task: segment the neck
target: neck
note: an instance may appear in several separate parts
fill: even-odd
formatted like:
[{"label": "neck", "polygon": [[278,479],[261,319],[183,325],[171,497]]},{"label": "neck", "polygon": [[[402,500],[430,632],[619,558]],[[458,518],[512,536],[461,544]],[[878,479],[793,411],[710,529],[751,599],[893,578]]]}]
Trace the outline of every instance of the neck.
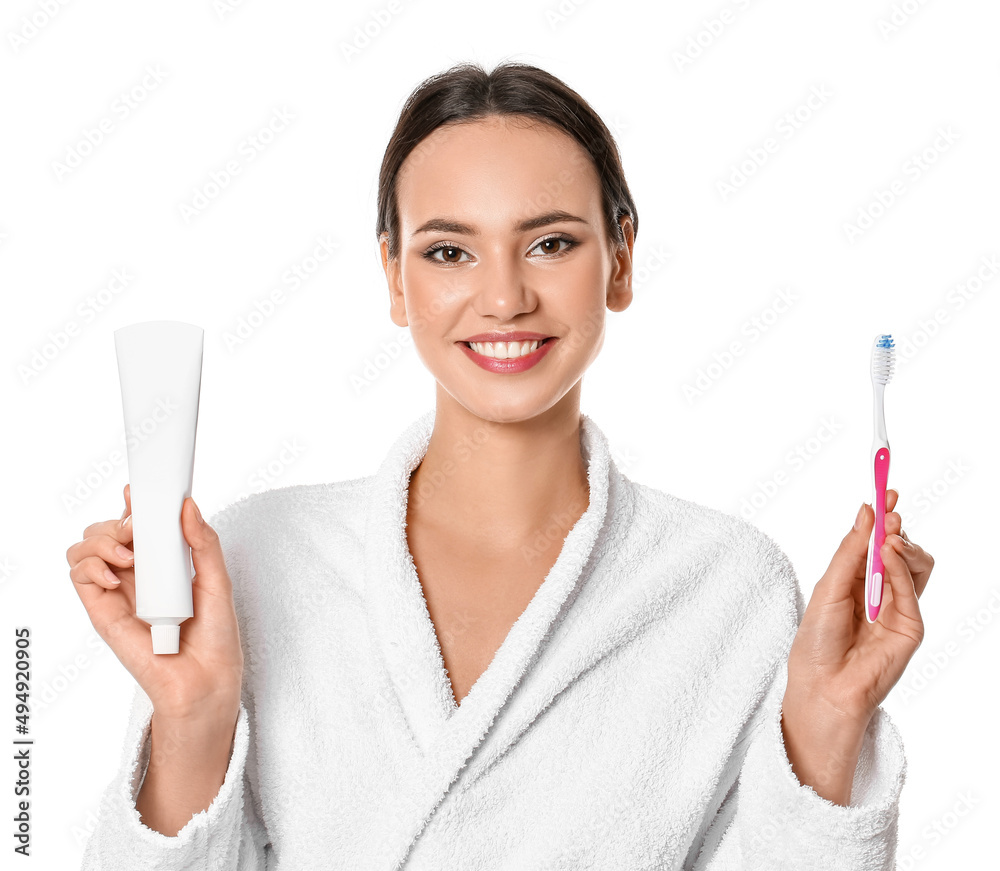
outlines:
[{"label": "neck", "polygon": [[410,478],[408,519],[458,536],[464,542],[477,542],[495,551],[519,547],[527,542],[540,541],[559,548],[566,534],[589,506],[589,483],[580,445],[579,385],[558,404],[540,415],[524,421],[498,422],[479,418],[439,390],[434,427],[425,456]]}]

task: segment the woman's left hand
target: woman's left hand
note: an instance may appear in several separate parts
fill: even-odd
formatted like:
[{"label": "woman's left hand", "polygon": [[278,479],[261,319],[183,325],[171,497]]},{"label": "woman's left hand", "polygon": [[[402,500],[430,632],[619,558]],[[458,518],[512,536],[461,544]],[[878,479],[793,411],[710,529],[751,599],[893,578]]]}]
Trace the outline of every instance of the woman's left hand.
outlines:
[{"label": "woman's left hand", "polygon": [[886,571],[880,612],[875,623],[867,623],[864,604],[868,543],[874,523],[874,510],[864,503],[855,526],[842,541],[827,570],[815,588],[793,642],[788,658],[788,683],[785,696],[788,705],[806,705],[814,718],[827,710],[834,721],[863,732],[872,715],[900,678],[924,636],[924,627],[918,603],[934,565],[933,556],[912,542],[901,528],[901,516],[893,511],[899,494],[891,489],[886,491],[885,540],[881,553]]}]

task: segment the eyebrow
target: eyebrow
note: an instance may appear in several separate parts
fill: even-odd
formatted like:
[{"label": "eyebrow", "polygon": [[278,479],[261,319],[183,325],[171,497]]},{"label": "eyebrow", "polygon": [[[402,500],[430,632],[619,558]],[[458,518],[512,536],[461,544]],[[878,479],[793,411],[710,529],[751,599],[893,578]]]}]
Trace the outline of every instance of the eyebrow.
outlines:
[{"label": "eyebrow", "polygon": [[[524,232],[562,221],[568,221],[589,224],[586,220],[581,217],[559,210],[554,210],[521,221],[514,226],[515,232]],[[456,220],[438,217],[430,219],[419,227],[411,234],[411,238],[423,232],[440,232],[479,236],[479,232],[473,227]]]}]

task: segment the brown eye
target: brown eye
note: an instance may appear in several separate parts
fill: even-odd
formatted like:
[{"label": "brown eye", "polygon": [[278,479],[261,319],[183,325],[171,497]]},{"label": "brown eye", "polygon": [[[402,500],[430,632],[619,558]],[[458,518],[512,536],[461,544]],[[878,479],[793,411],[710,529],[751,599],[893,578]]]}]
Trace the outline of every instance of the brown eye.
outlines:
[{"label": "brown eye", "polygon": [[[576,244],[575,240],[565,236],[557,236],[544,239],[537,243],[533,250],[540,250],[543,255],[563,254],[573,248]],[[561,249],[558,247],[561,243],[565,243],[565,247]]]},{"label": "brown eye", "polygon": [[[429,249],[423,255],[426,259],[440,263],[446,263],[450,265],[455,265],[464,262],[461,258],[466,252],[461,248],[457,246],[445,244],[440,244]],[[438,252],[442,252],[442,256],[438,258]]]}]

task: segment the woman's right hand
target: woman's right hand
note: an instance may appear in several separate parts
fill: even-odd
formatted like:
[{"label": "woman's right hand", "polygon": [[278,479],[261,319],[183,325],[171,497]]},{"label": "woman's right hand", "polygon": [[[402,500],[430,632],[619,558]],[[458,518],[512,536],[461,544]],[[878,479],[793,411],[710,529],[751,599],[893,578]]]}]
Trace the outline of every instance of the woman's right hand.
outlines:
[{"label": "woman's right hand", "polygon": [[84,530],[84,538],[68,548],[66,555],[70,568],[70,576],[96,630],[150,698],[157,717],[179,722],[208,721],[235,723],[241,699],[243,657],[231,583],[216,530],[201,519],[193,499],[185,499],[181,511],[182,532],[191,549],[194,569],[193,590],[194,616],[181,624],[179,654],[153,654],[149,624],[136,616],[134,557],[116,550],[121,546],[130,550],[133,539],[129,485],[124,489],[125,509],[120,519],[94,523]]}]

